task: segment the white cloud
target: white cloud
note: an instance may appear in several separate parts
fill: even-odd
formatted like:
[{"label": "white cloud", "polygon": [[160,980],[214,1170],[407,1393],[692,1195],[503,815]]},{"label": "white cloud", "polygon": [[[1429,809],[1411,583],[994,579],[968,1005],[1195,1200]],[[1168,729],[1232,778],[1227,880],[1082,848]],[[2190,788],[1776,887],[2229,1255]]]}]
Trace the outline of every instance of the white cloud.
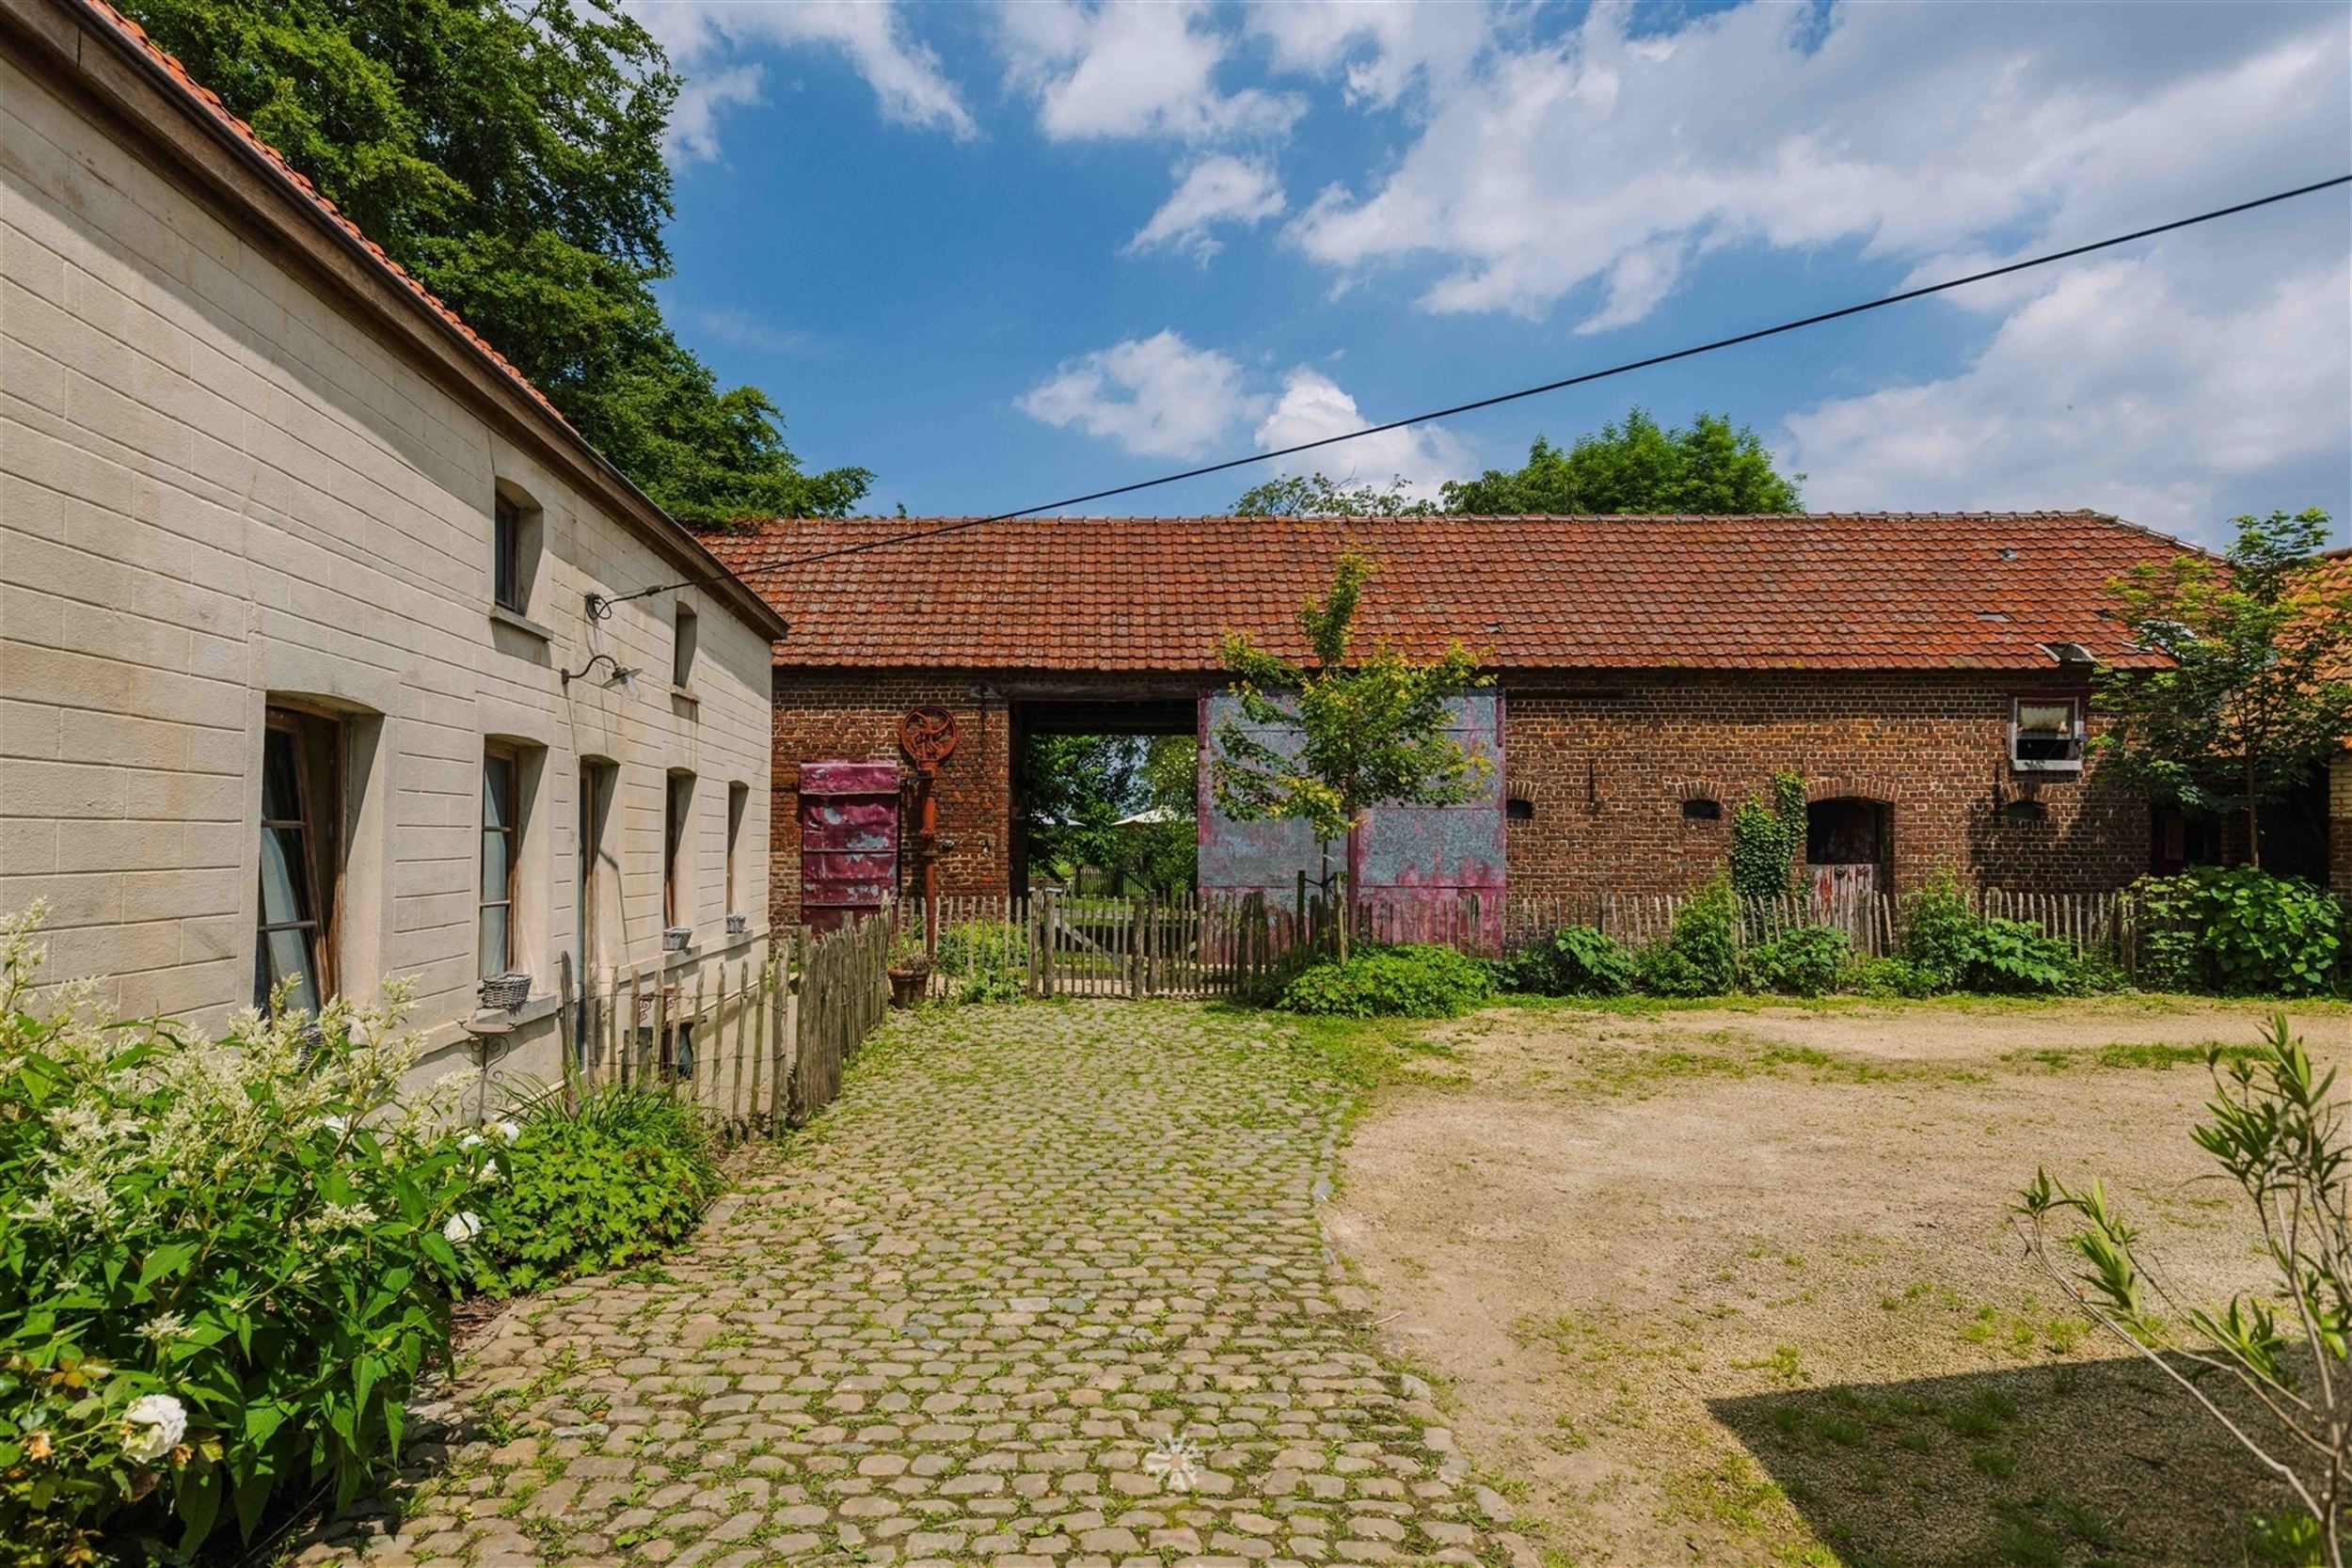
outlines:
[{"label": "white cloud", "polygon": [[1486,4],[1365,3],[1361,0],[1291,0],[1253,7],[1248,14],[1249,30],[1265,41],[1276,68],[1342,77],[1347,101],[1375,108],[1393,104],[1418,83],[1438,90],[1455,83],[1486,43],[1493,21]]},{"label": "white cloud", "polygon": [[1129,340],[1061,363],[1054,374],[1016,401],[1019,409],[1046,423],[1111,440],[1134,454],[1194,456],[1252,412],[1260,402],[1245,389],[1241,367],[1220,352],[1195,348],[1171,329],[1146,338]]},{"label": "white cloud", "polygon": [[[1368,484],[1383,487],[1399,477],[1417,497],[1436,500],[1443,481],[1463,477],[1470,463],[1461,441],[1441,426],[1431,424],[1396,429],[1272,461],[1277,474],[1324,473],[1345,486]],[[1290,372],[1279,397],[1254,433],[1262,449],[1279,449],[1340,435],[1369,423],[1352,396],[1321,372],[1302,365]]]},{"label": "white cloud", "polygon": [[1222,247],[1211,231],[1219,223],[1252,225],[1281,212],[1285,198],[1274,173],[1265,163],[1220,153],[1200,161],[1186,173],[1169,197],[1124,248],[1127,254],[1137,254],[1162,247],[1173,247],[1204,263]]},{"label": "white cloud", "polygon": [[898,8],[885,0],[799,0],[790,4],[763,4],[754,0],[625,0],[625,7],[662,45],[686,79],[668,133],[672,155],[687,159],[716,157],[719,149],[718,110],[727,105],[757,102],[765,77],[758,66],[738,57],[759,47],[827,46],[840,52],[874,91],[884,118],[897,122],[945,129],[960,138],[977,135],[977,125],[931,50],[907,34]]},{"label": "white cloud", "polygon": [[2253,289],[2227,248],[2195,233],[2171,240],[2149,255],[2087,263],[2066,272],[2005,319],[1983,352],[1956,374],[1825,402],[1788,417],[1790,464],[1806,473],[1810,506],[1902,509],[2091,507],[2182,535],[2220,543],[2229,496],[2300,465],[2343,461],[2352,385],[2344,346],[2352,338],[2352,274],[2341,248],[2273,232],[2275,264]]},{"label": "white cloud", "polygon": [[1492,48],[1433,100],[1410,147],[1366,196],[1327,190],[1290,231],[1304,253],[1346,274],[1402,260],[1434,261],[1440,270],[1421,297],[1427,309],[1545,314],[1565,297],[1599,295],[1587,323],[1594,330],[1637,322],[1664,298],[1694,252],[1738,242],[1797,249],[1857,242],[1869,254],[1923,258],[1952,248],[2008,248],[2023,236],[2079,239],[2337,170],[2348,117],[2345,12],[2291,7],[2167,8],[2159,28],[2106,7],[1877,6],[1841,7],[1823,33],[1805,8],[1755,6],[1702,18],[1670,33],[1631,36],[1629,12],[1602,6],[1565,40]]},{"label": "white cloud", "polygon": [[1302,100],[1252,87],[1228,93],[1218,89],[1214,79],[1232,41],[1200,0],[1110,0],[1095,6],[1070,0],[1037,0],[1003,8],[999,36],[1010,85],[1037,100],[1040,129],[1051,139],[1167,137],[1196,144],[1247,137],[1279,136],[1305,111]]}]

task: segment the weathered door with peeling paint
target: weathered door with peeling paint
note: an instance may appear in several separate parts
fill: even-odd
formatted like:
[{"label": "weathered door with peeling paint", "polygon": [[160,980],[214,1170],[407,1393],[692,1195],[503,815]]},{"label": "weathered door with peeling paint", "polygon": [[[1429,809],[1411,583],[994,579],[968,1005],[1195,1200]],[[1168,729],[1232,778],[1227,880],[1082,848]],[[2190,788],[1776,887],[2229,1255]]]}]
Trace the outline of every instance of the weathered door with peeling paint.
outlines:
[{"label": "weathered door with peeling paint", "polygon": [[[1333,857],[1343,855],[1364,917],[1380,940],[1409,941],[1458,928],[1467,900],[1476,898],[1480,933],[1496,945],[1501,941],[1505,874],[1504,759],[1501,693],[1478,690],[1453,700],[1450,735],[1489,760],[1490,768],[1472,800],[1449,807],[1376,806]],[[1232,693],[1217,689],[1201,697],[1199,880],[1203,891],[1236,895],[1261,891],[1279,908],[1292,904],[1299,870],[1316,882],[1327,870],[1311,834],[1298,822],[1237,822],[1216,812],[1208,763],[1217,727],[1239,713]],[[1277,727],[1259,731],[1256,736],[1281,752],[1296,744],[1296,731]]]},{"label": "weathered door with peeling paint", "polygon": [[897,893],[899,824],[899,766],[894,761],[817,761],[800,765],[801,890],[803,921],[819,930],[830,930],[880,911]]}]

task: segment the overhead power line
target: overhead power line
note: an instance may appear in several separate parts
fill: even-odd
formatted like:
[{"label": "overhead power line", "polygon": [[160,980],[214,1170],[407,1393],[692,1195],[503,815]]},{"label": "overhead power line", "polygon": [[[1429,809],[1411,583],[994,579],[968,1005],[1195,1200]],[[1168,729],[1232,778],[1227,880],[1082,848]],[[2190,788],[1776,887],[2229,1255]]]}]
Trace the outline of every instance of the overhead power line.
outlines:
[{"label": "overhead power line", "polygon": [[[832,559],[901,545],[1118,497],[1538,396],[1807,328],[2228,217],[2352,183],[2352,172],[2114,236],[1678,349],[1301,443],[1268,450],[1019,509],[891,534],[748,567],[735,575],[748,578]],[[612,604],[723,579],[723,576],[665,584],[607,601],[591,595],[591,613],[605,613]]]}]

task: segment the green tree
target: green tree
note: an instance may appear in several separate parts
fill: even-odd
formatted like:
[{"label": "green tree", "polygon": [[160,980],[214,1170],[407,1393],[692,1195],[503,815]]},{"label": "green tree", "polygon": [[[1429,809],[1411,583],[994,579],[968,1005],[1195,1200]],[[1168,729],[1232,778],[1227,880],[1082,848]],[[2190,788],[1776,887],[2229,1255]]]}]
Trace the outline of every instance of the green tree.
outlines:
[{"label": "green tree", "polygon": [[1386,488],[1332,479],[1319,471],[1311,474],[1288,476],[1265,482],[1244,492],[1233,504],[1233,513],[1244,515],[1300,516],[1311,515],[1377,516],[1427,515],[1441,510],[1428,500],[1412,498],[1402,476],[1394,477]]},{"label": "green tree", "polygon": [[1444,485],[1445,510],[1457,514],[1748,514],[1797,512],[1803,508],[1798,486],[1805,476],[1782,477],[1752,428],[1733,426],[1727,418],[1700,412],[1688,428],[1666,428],[1637,405],[1623,420],[1580,438],[1565,452],[1539,436],[1523,468],[1513,471],[1490,469],[1477,479]]},{"label": "green tree", "polygon": [[609,0],[125,0],[125,9],[367,233],[528,376],[588,440],[667,510],[691,521],[846,512],[870,486],[871,473],[852,467],[806,475],[782,439],[777,407],[756,388],[720,388],[710,370],[674,338],[651,289],[671,268],[661,231],[672,213],[670,178],[660,145],[680,83],[654,39]]},{"label": "green tree", "polygon": [[2113,718],[2112,728],[2094,742],[2126,776],[2159,800],[2197,812],[2245,814],[2249,863],[2260,866],[2262,808],[2306,780],[2352,736],[2352,572],[2323,569],[2316,559],[2327,541],[2328,515],[2312,510],[2235,518],[2236,541],[2221,562],[2198,552],[2141,565],[2110,585],[2122,604],[2120,621],[2133,641],[2169,661],[2157,668],[2102,668],[2095,680],[2098,702]]},{"label": "green tree", "polygon": [[[1303,820],[1325,849],[1346,835],[1375,804],[1445,805],[1470,800],[1491,770],[1491,760],[1447,735],[1450,698],[1492,680],[1478,671],[1478,657],[1457,641],[1435,661],[1418,665],[1385,642],[1359,659],[1351,652],[1353,623],[1364,587],[1378,568],[1372,557],[1351,548],[1340,556],[1329,594],[1302,603],[1297,619],[1312,657],[1304,668],[1262,650],[1243,632],[1228,631],[1221,645],[1241,714],[1219,723],[1211,767],[1212,790],[1219,808],[1235,820]],[[1340,958],[1346,958],[1356,890],[1346,887],[1347,916],[1339,923]],[[1251,728],[1294,734],[1295,747],[1263,740]]]}]

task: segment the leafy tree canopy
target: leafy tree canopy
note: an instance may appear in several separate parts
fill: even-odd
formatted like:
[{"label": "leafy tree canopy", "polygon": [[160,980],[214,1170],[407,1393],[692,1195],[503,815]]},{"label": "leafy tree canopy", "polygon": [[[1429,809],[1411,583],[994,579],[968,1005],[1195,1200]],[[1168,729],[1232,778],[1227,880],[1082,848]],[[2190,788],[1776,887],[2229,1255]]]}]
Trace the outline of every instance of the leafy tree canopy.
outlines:
[{"label": "leafy tree canopy", "polygon": [[2169,664],[2156,669],[2102,669],[2096,693],[2115,722],[2098,741],[2123,774],[2160,800],[2201,812],[2244,811],[2249,826],[2249,860],[2260,865],[2262,808],[2301,783],[2352,735],[2352,573],[2314,569],[2328,534],[2326,511],[2235,518],[2236,541],[2221,563],[2201,553],[2143,564],[2114,583],[2122,626],[2136,644],[2166,656]]},{"label": "leafy tree canopy", "polygon": [[1022,812],[1033,867],[1060,880],[1074,880],[1082,871],[1097,871],[1115,884],[1136,883],[1163,894],[1192,886],[1197,867],[1196,742],[1191,736],[1033,736],[1028,737],[1023,756]]},{"label": "leafy tree canopy", "polygon": [[1318,471],[1312,474],[1287,476],[1254,486],[1238,498],[1232,509],[1236,515],[1284,516],[1344,515],[1351,516],[1392,516],[1431,515],[1440,510],[1430,501],[1412,498],[1402,476],[1394,478],[1386,488],[1332,479]]},{"label": "leafy tree canopy", "polygon": [[1803,509],[1799,486],[1804,475],[1780,476],[1753,429],[1733,426],[1728,418],[1700,412],[1689,427],[1663,428],[1645,411],[1636,406],[1619,422],[1580,438],[1565,452],[1539,436],[1523,468],[1514,471],[1490,469],[1477,479],[1444,485],[1445,510],[1457,514],[1617,514],[1675,513],[1714,515],[1798,512]]},{"label": "leafy tree canopy", "polygon": [[[1375,804],[1448,805],[1473,799],[1490,775],[1493,760],[1448,734],[1451,698],[1492,680],[1479,670],[1479,656],[1456,641],[1432,662],[1416,663],[1385,642],[1361,656],[1353,651],[1353,625],[1363,589],[1378,567],[1373,558],[1353,548],[1341,554],[1328,594],[1301,605],[1297,621],[1311,652],[1311,663],[1302,667],[1260,649],[1244,632],[1227,632],[1220,648],[1241,715],[1218,724],[1211,784],[1219,809],[1236,820],[1301,819],[1324,846],[1343,838]],[[1340,924],[1341,955],[1345,957],[1352,916]],[[1274,735],[1295,735],[1295,744],[1278,743]]]},{"label": "leafy tree canopy", "polygon": [[660,232],[673,209],[660,140],[680,83],[655,40],[608,0],[125,0],[125,9],[392,256],[526,374],[587,438],[659,503],[686,520],[845,513],[870,487],[871,473],[856,467],[805,474],[780,436],[781,414],[765,393],[747,386],[722,391],[711,371],[674,338],[651,290],[671,268]]}]

